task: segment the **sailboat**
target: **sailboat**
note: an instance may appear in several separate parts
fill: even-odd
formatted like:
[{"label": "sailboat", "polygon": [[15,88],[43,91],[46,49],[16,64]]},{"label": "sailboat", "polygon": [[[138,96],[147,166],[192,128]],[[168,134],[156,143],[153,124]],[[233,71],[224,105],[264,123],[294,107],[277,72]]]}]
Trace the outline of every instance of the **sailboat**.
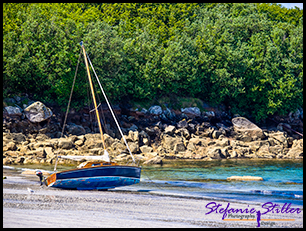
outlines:
[{"label": "sailboat", "polygon": [[[130,185],[140,183],[141,167],[137,166],[134,158],[120,127],[108,100],[102,87],[98,77],[95,71],[83,44],[81,41],[81,52],[83,51],[84,58],[92,96],[94,105],[103,147],[103,156],[57,156],[53,174],[46,178],[45,182],[48,187],[53,187],[67,189],[90,190],[105,190],[117,187]],[[132,158],[132,165],[121,165],[110,161],[109,155],[106,148],[101,123],[96,100],[92,81],[89,68],[89,62],[95,75],[110,111]],[[56,168],[59,158],[78,160],[87,160],[87,162],[83,163],[76,168],[57,172]],[[67,113],[69,109],[69,103],[68,105]],[[71,101],[71,94],[70,99]]]}]

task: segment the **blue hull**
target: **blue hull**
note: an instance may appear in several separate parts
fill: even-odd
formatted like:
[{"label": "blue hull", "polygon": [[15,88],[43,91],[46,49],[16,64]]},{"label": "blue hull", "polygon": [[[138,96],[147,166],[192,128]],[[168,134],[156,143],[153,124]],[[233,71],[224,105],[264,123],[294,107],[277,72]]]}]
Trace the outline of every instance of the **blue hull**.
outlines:
[{"label": "blue hull", "polygon": [[67,189],[90,190],[96,189],[101,190],[105,189],[109,189],[117,187],[126,186],[139,183],[140,179],[141,168],[132,166],[105,166],[101,167],[97,167],[77,169],[69,170],[56,173],[56,180],[48,186],[53,187]]},{"label": "blue hull", "polygon": [[80,178],[70,179],[56,180],[54,184],[49,187],[54,187],[66,189],[90,190],[96,189],[101,190],[105,189],[109,189],[122,186],[126,186],[139,183],[140,179],[135,178],[121,177],[94,177],[88,178]]}]

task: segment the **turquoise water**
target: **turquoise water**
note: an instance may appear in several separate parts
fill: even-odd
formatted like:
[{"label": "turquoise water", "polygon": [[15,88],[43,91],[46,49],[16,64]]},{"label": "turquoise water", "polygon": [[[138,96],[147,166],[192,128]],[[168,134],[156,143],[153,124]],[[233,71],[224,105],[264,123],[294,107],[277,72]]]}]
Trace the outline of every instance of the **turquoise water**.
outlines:
[{"label": "turquoise water", "polygon": [[[140,183],[135,185],[118,188],[114,190],[121,190],[147,192],[169,195],[177,195],[185,197],[208,198],[212,198],[240,201],[251,201],[261,203],[269,202],[278,203],[290,203],[293,205],[303,205],[303,161],[285,160],[226,160],[204,161],[185,161],[169,160],[162,166],[157,165],[151,166],[143,166],[142,170]],[[265,181],[227,181],[226,179],[231,176],[257,176],[262,177]],[[20,165],[15,168],[43,169],[52,171],[54,166],[35,165]],[[72,168],[73,167],[58,165],[58,171]]]},{"label": "turquoise water", "polygon": [[[202,161],[183,161],[167,162],[162,166],[157,166],[143,167],[141,183],[136,186],[144,190],[152,191],[156,190],[168,194],[178,194],[183,196],[204,197],[227,199],[242,201],[269,202],[280,203],[291,203],[294,205],[303,205],[303,161],[275,160],[221,160],[208,162]],[[265,181],[227,181],[226,179],[231,176],[257,176],[262,177]]]}]

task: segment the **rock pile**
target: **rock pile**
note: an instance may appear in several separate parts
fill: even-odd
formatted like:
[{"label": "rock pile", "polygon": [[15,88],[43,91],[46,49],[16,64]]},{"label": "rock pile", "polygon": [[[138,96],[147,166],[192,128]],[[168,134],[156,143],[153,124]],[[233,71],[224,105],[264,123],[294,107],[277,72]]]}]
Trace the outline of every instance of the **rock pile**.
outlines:
[{"label": "rock pile", "polygon": [[[221,159],[244,158],[266,158],[289,159],[296,159],[303,158],[303,139],[295,140],[291,137],[287,136],[286,132],[267,132],[247,133],[239,133],[233,128],[215,128],[204,123],[200,125],[196,125],[186,122],[186,126],[182,127],[170,125],[162,129],[157,126],[143,130],[140,132],[130,130],[125,137],[132,152],[136,159],[140,160],[146,163],[160,163],[163,158],[170,159],[199,159],[206,160]],[[54,163],[56,155],[102,155],[102,143],[100,139],[100,134],[71,135],[65,138],[50,138],[44,134],[30,135],[26,136],[21,133],[9,133],[3,132],[3,165],[18,163]],[[121,162],[127,161],[131,158],[122,139],[114,138],[104,133],[105,143],[113,161]]]},{"label": "rock pile", "polygon": [[[124,114],[119,114],[122,128],[131,151],[136,159],[144,164],[151,164],[162,163],[162,159],[199,159],[207,161],[218,159],[250,158],[255,159],[259,158],[272,159],[303,159],[303,139],[295,139],[283,130],[272,130],[262,129],[242,116],[230,119],[218,120],[213,121],[216,117],[215,112],[201,112],[194,107],[183,109],[179,112],[167,108],[163,110],[160,106],[153,106],[148,110],[132,110]],[[57,155],[103,155],[102,143],[98,129],[90,129],[84,121],[87,113],[83,113],[78,124],[70,122],[66,128],[65,138],[61,138],[61,125],[50,109],[41,104],[35,103],[44,115],[34,117],[35,121],[30,120],[33,116],[22,116],[28,111],[6,108],[4,113],[3,132],[3,164],[40,163],[53,164]],[[131,158],[122,139],[111,123],[107,123],[104,128],[108,134],[104,134],[105,143],[112,161],[121,162],[131,161]],[[69,163],[71,160],[61,160],[62,163]],[[37,122],[36,118],[43,118],[42,122]],[[36,110],[29,110],[33,115]]]}]

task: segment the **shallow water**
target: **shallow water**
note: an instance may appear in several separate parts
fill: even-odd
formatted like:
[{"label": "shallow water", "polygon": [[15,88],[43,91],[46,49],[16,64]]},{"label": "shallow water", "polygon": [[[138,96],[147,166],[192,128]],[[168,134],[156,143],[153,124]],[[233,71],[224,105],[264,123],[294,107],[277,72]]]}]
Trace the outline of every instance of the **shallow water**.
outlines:
[{"label": "shallow water", "polygon": [[[175,161],[171,160],[164,163],[164,165],[144,166],[142,169],[141,179],[140,184],[113,189],[119,191],[123,190],[155,193],[167,195],[172,195],[186,197],[224,199],[228,200],[264,203],[268,202],[281,203],[290,203],[293,205],[303,205],[303,161],[285,160],[227,160],[205,161]],[[262,177],[265,181],[227,181],[226,179],[231,176],[257,176]],[[53,170],[53,166],[31,165],[21,165],[14,167],[23,168]],[[73,167],[62,166],[58,166],[58,170],[69,169]]]},{"label": "shallow water", "polygon": [[[208,197],[226,199],[231,199],[241,201],[251,201],[263,203],[267,202],[284,203],[291,203],[294,205],[303,205],[303,161],[277,160],[221,160],[208,162],[202,161],[181,161],[169,162],[160,167],[143,167],[142,182],[136,186],[154,190],[164,190],[168,193],[173,193],[187,196],[202,197]],[[226,179],[231,176],[257,176],[262,177],[265,181],[227,181]]]}]

